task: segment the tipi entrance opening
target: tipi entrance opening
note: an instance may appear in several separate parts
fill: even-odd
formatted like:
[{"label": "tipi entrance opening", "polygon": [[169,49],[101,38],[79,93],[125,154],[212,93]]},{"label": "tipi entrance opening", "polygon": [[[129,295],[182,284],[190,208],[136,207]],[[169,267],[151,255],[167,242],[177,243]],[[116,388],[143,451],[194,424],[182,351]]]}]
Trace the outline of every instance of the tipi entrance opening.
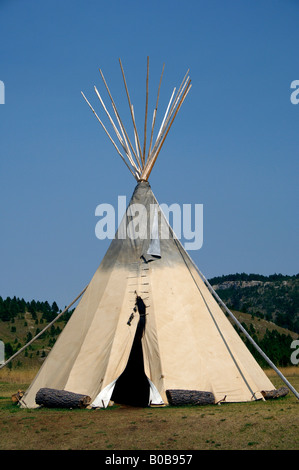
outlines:
[{"label": "tipi entrance opening", "polygon": [[125,369],[116,381],[112,395],[111,400],[119,404],[124,404],[132,406],[145,407],[149,405],[150,391],[150,384],[144,370],[144,365],[142,345],[142,338],[144,333],[146,321],[146,307],[141,297],[137,296],[136,300],[136,304],[139,314],[139,321],[137,326],[133,343],[127,364]]}]

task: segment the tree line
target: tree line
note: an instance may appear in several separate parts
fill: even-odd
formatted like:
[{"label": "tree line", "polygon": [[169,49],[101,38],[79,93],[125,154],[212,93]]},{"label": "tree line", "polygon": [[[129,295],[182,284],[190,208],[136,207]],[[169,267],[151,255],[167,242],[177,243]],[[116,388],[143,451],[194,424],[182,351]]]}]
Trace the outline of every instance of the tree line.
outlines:
[{"label": "tree line", "polygon": [[[0,320],[5,321],[13,321],[19,314],[23,314],[26,312],[30,312],[34,321],[37,317],[37,312],[42,313],[42,318],[47,322],[52,321],[61,311],[55,301],[51,304],[47,301],[35,301],[37,300],[26,301],[15,296],[13,298],[9,297],[3,299],[0,295]],[[63,320],[67,320],[67,313],[65,317],[63,314]]]},{"label": "tree line", "polygon": [[227,281],[252,281],[273,282],[278,281],[295,279],[299,279],[299,273],[295,275],[289,276],[291,275],[286,275],[274,273],[274,274],[268,276],[257,274],[235,273],[237,274],[232,274],[213,277],[213,278],[209,279],[210,284],[220,284]]},{"label": "tree line", "polygon": [[[252,338],[261,349],[271,360],[277,367],[286,367],[291,365],[291,355],[292,351],[291,346],[293,339],[290,335],[282,334],[275,329],[271,331],[267,329],[262,339],[258,339],[253,325],[251,324],[248,331],[248,329],[244,323],[242,323],[243,327],[246,328],[249,333]],[[261,367],[265,368],[269,367],[268,363],[252,344],[236,326],[234,326],[237,331],[240,335],[251,353]]]}]

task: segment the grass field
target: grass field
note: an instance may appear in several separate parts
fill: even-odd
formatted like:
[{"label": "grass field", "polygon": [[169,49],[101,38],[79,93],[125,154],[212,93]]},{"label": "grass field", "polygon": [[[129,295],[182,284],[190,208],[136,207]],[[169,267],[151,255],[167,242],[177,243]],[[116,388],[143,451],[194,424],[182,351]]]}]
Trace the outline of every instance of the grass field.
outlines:
[{"label": "grass field", "polygon": [[[21,409],[13,403],[10,396],[19,389],[26,390],[36,371],[32,370],[9,370],[1,369],[0,377],[0,450],[7,450],[142,450],[163,451],[178,450],[299,450],[299,402],[291,391],[286,397],[267,401],[217,405],[153,408],[134,408],[122,406],[115,406],[102,410],[77,410],[39,409],[33,410]],[[296,390],[299,390],[299,367],[281,370]],[[280,378],[272,370],[267,372],[276,387],[284,385]]]}]

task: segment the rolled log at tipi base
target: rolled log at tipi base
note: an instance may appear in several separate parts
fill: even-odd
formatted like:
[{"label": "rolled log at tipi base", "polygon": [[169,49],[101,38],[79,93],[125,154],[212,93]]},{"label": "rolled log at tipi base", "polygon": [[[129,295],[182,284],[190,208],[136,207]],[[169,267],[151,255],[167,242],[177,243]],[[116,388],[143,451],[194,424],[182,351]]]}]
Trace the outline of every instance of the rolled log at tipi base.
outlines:
[{"label": "rolled log at tipi base", "polygon": [[287,387],[281,387],[281,388],[268,391],[261,391],[261,393],[265,399],[265,400],[278,398],[281,397],[285,396],[288,394],[289,390]]},{"label": "rolled log at tipi base", "polygon": [[67,391],[48,388],[42,388],[37,392],[35,400],[37,404],[45,407],[52,408],[86,408],[91,403],[91,399],[89,396],[75,393]]},{"label": "rolled log at tipi base", "polygon": [[168,389],[170,390],[166,390],[166,394],[169,404],[173,406],[192,405],[202,405],[215,404],[215,398],[213,393],[204,391],[190,390],[172,389]]}]

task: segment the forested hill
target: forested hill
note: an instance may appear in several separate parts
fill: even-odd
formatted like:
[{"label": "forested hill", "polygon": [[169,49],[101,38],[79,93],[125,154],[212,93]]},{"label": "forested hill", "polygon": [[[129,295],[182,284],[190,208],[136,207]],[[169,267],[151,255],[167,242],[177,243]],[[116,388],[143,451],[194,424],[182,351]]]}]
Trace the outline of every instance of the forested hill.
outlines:
[{"label": "forested hill", "polygon": [[250,314],[268,321],[272,321],[277,325],[297,333],[299,333],[299,274],[292,276],[277,274],[266,276],[255,274],[238,273],[211,278],[209,281],[218,294],[230,309]]}]

